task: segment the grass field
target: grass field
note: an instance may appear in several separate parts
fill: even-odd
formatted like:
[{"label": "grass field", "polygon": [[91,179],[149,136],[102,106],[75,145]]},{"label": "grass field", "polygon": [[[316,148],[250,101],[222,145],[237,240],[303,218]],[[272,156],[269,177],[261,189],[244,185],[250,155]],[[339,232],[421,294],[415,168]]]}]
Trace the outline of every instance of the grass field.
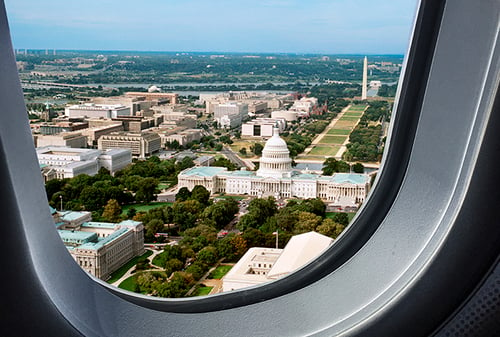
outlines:
[{"label": "grass field", "polygon": [[319,144],[337,144],[342,145],[344,142],[348,137],[346,136],[335,136],[325,135],[320,139]]},{"label": "grass field", "polygon": [[135,265],[136,265],[138,260],[143,257],[148,257],[154,253],[148,249],[144,254],[139,257],[136,257],[127,262],[127,263],[111,274],[111,276],[107,281],[107,283],[113,283],[119,279],[131,268]]},{"label": "grass field", "polygon": [[347,129],[351,130],[354,127],[355,123],[356,122],[345,120],[340,120],[336,123],[335,128],[336,129]]},{"label": "grass field", "polygon": [[330,129],[327,133],[327,135],[343,135],[347,136],[350,135],[351,131],[352,130],[346,129],[340,129],[332,128],[334,129]]},{"label": "grass field", "polygon": [[[327,217],[325,218],[333,218],[336,213],[337,215],[337,212],[327,212],[325,216]],[[356,213],[354,212],[352,213],[346,213],[348,216],[349,222],[351,222]]]},{"label": "grass field", "polygon": [[309,153],[314,156],[315,155],[331,156],[335,156],[336,154],[340,148],[340,146],[315,146]]},{"label": "grass field", "polygon": [[233,267],[230,265],[222,265],[218,267],[209,275],[208,279],[220,279]]},{"label": "grass field", "polygon": [[196,290],[196,292],[192,295],[195,296],[205,296],[209,294],[213,288],[214,287],[201,287]]},{"label": "grass field", "polygon": [[156,203],[144,204],[134,204],[126,205],[122,207],[122,215],[126,215],[127,211],[131,208],[135,208],[137,212],[146,212],[152,209],[165,206],[166,205],[172,205],[172,203],[168,202],[154,202]]},{"label": "grass field", "polygon": [[135,279],[136,275],[132,275],[120,283],[118,287],[122,289],[134,292],[136,288],[136,284]]},{"label": "grass field", "polygon": [[348,117],[344,116],[338,121],[346,121],[357,122],[359,119],[359,117]]}]

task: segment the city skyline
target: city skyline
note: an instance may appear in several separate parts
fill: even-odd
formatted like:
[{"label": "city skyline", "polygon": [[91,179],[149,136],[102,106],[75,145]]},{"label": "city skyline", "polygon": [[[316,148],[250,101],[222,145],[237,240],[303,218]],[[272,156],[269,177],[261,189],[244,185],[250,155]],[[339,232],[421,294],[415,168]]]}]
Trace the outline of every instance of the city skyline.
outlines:
[{"label": "city skyline", "polygon": [[378,4],[365,0],[353,2],[344,0],[336,1],[314,0],[306,3],[294,0],[255,1],[251,3],[223,0],[215,3],[199,0],[194,0],[179,2],[154,0],[140,6],[131,1],[103,1],[89,0],[77,8],[73,2],[58,0],[39,2],[31,0],[15,1],[7,0],[6,4],[14,47],[20,49],[48,49],[97,50],[217,52],[294,53],[351,54],[405,54],[408,43],[416,2],[407,0],[394,3]]}]

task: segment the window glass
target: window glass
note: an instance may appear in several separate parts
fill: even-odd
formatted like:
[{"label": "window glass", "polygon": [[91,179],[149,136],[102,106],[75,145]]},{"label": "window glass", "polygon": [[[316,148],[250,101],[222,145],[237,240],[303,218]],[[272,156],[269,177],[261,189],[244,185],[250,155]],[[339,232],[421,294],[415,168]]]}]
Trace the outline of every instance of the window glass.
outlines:
[{"label": "window glass", "polygon": [[25,1],[6,1],[14,46],[39,163],[54,223],[69,253],[91,274],[121,288],[135,292],[163,297],[201,296],[270,282],[288,275],[321,254],[345,229],[369,194],[382,157],[415,5],[414,1],[378,3],[371,1],[227,1],[153,2],[139,5],[131,1],[86,1],[84,5],[63,1]]}]

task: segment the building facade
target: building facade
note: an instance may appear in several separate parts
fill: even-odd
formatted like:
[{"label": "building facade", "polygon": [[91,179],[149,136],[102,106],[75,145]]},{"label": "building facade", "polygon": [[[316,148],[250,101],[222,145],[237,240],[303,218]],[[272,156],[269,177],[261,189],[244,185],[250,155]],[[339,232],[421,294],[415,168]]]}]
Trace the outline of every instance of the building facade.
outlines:
[{"label": "building facade", "polygon": [[197,185],[202,185],[212,193],[223,193],[261,197],[272,196],[278,199],[285,198],[320,198],[326,202],[343,207],[355,207],[364,201],[370,189],[370,177],[365,174],[337,173],[332,176],[325,176],[292,169],[292,161],[285,141],[280,136],[276,128],[274,135],[266,142],[260,162],[259,170],[255,172],[243,170],[237,171],[230,171],[222,167],[195,167],[184,170],[178,175],[178,188],[187,187],[190,191]]},{"label": "building facade", "polygon": [[52,213],[61,238],[71,255],[81,268],[93,275],[104,280],[105,280],[116,270],[135,256],[141,256],[144,252],[144,247],[143,226],[142,222],[128,220],[117,223],[108,223],[90,222],[90,212],[74,212],[70,211],[62,212],[58,212],[52,209]]},{"label": "building facade", "polygon": [[248,117],[248,104],[237,102],[230,102],[226,103],[217,105],[214,109],[214,119],[218,122],[219,127],[228,128],[233,128],[241,126],[244,119]]},{"label": "building facade", "polygon": [[284,249],[262,248],[256,247],[250,248],[229,272],[222,278],[223,284],[222,291],[225,292],[235,290],[268,282],[281,278],[289,274],[310,262],[330,246],[334,239],[315,232],[308,232],[293,236],[287,244]]},{"label": "building facade", "polygon": [[274,128],[278,127],[279,131],[282,132],[286,129],[286,120],[282,118],[258,118],[247,122],[242,125],[241,136],[258,137],[272,137],[274,132]]},{"label": "building facade", "polygon": [[130,133],[120,132],[101,136],[98,141],[98,148],[102,150],[115,149],[129,149],[134,157],[144,158],[159,151],[161,147],[161,139],[158,134],[149,132],[135,133]]},{"label": "building facade", "polygon": [[119,116],[130,116],[131,112],[130,108],[120,104],[108,105],[89,103],[84,104],[76,105],[69,106],[65,108],[65,115],[70,118],[116,118]]},{"label": "building facade", "polygon": [[122,169],[132,162],[132,156],[130,151],[125,149],[104,151],[91,149],[79,149],[63,147],[49,147],[36,148],[37,155],[45,182],[56,178],[60,179],[67,178],[72,178],[80,174],[86,174],[92,176],[98,173],[99,169],[103,167],[109,170],[113,174],[117,171]]}]

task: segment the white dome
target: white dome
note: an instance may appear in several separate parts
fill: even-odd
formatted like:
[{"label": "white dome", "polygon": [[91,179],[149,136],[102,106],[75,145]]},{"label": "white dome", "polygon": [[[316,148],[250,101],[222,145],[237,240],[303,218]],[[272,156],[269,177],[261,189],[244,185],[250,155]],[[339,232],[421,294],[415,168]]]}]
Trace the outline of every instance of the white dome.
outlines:
[{"label": "white dome", "polygon": [[286,143],[279,135],[279,131],[275,127],[273,136],[267,141],[262,153],[259,169],[257,172],[257,176],[278,178],[289,177],[291,176],[292,167],[291,165],[292,161],[289,155],[289,151]]}]

